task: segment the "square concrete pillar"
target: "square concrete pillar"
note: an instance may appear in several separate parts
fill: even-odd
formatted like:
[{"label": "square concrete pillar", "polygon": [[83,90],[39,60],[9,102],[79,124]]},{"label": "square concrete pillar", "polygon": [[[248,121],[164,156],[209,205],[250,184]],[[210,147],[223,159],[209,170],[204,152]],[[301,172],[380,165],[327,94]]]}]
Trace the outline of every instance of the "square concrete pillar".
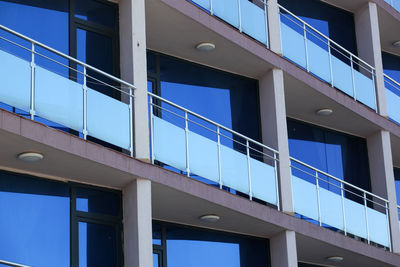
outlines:
[{"label": "square concrete pillar", "polygon": [[280,55],[282,55],[281,41],[280,22],[280,17],[278,4],[278,0],[268,0],[267,3],[267,12],[268,22],[269,44],[269,48],[274,52]]},{"label": "square concrete pillar", "polygon": [[293,214],[292,186],[289,153],[288,139],[286,115],[283,71],[279,69],[272,69],[259,80],[260,110],[261,116],[262,138],[264,144],[279,151],[279,170],[278,168],[279,176],[279,187],[281,210],[286,213]]},{"label": "square concrete pillar", "polygon": [[385,198],[389,201],[389,220],[393,253],[400,253],[400,235],[398,215],[396,195],[392,156],[390,137],[390,133],[387,131],[379,131],[367,138],[368,152],[370,169],[372,193]]},{"label": "square concrete pillar", "polygon": [[386,96],[383,72],[382,55],[380,40],[379,24],[377,8],[376,4],[372,2],[368,2],[355,13],[355,25],[357,44],[358,52],[358,56],[369,64],[375,67],[376,76],[375,81],[376,86],[377,106],[379,114],[383,116],[387,117]]},{"label": "square concrete pillar", "polygon": [[298,267],[297,252],[296,239],[294,231],[282,231],[276,235],[271,238],[270,239],[271,264],[271,267]]},{"label": "square concrete pillar", "polygon": [[149,267],[153,266],[152,243],[152,218],[151,195],[151,180],[137,179],[124,188],[123,189],[123,220],[124,242],[124,266],[135,267]]},{"label": "square concrete pillar", "polygon": [[135,85],[136,89],[134,93],[135,97],[133,103],[134,117],[134,145],[135,157],[149,162],[150,157],[149,146],[148,106],[147,89],[147,73],[146,50],[145,6],[145,0],[119,0],[119,7],[120,47],[121,78]]}]

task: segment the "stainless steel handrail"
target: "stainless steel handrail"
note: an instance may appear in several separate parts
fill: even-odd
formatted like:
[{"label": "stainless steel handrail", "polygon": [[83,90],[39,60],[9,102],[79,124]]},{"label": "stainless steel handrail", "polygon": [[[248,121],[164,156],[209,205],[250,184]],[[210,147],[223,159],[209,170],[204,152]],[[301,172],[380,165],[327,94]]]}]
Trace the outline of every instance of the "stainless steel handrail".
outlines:
[{"label": "stainless steel handrail", "polygon": [[133,89],[137,89],[134,85],[120,79],[112,75],[107,73],[87,64],[72,57],[54,49],[48,46],[30,38],[11,29],[0,24],[0,29],[1,29],[21,38],[31,43],[39,46],[53,53],[65,58],[78,64],[86,68],[96,72],[106,77]]},{"label": "stainless steel handrail", "polygon": [[398,86],[397,87],[396,89],[400,90],[400,83],[395,80],[386,74],[383,74],[385,78],[390,79],[388,80],[396,85],[394,86]]},{"label": "stainless steel handrail", "polygon": [[16,263],[3,260],[0,260],[0,264],[2,264],[14,267],[32,267],[32,266],[20,264]]}]

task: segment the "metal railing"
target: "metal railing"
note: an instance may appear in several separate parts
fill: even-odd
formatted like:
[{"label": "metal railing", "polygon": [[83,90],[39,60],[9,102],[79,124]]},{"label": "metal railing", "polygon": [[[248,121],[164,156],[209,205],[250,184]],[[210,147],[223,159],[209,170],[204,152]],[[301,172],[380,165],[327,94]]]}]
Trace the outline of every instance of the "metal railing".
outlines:
[{"label": "metal railing", "polygon": [[[333,58],[335,54],[337,58],[341,58],[345,60],[351,69],[351,77],[352,95],[355,100],[359,100],[356,87],[355,76],[356,69],[365,76],[371,79],[374,90],[374,108],[377,112],[375,85],[375,68],[331,39],[309,24],[281,5],[279,5],[279,13],[281,17],[281,24],[282,22],[282,17],[296,27],[298,27],[298,31],[302,33],[304,39],[305,55],[305,69],[331,85],[332,87],[336,87],[343,91],[343,89],[335,86],[336,81],[344,77],[335,78],[335,74],[333,70]],[[320,48],[327,50],[329,61],[329,72],[328,77],[322,77],[310,70],[310,58],[308,45],[308,41],[322,43],[324,46]]]},{"label": "metal railing", "polygon": [[30,266],[16,263],[3,260],[0,260],[0,265],[5,265],[13,267],[32,267]]},{"label": "metal railing", "polygon": [[246,0],[235,0],[228,4],[227,5],[226,0],[189,0],[192,2],[206,10],[212,15],[220,18],[235,27],[241,32],[243,32],[253,38],[269,47],[268,34],[267,0],[257,0],[253,2]]},{"label": "metal railing", "polygon": [[[218,172],[217,182],[220,189],[227,185],[223,183],[222,148],[226,142],[230,142],[230,145],[234,151],[238,152],[244,155],[243,159],[245,159],[247,167],[247,176],[249,192],[241,192],[249,195],[249,199],[253,199],[252,176],[250,164],[252,160],[256,159],[261,162],[273,167],[273,179],[276,186],[275,190],[276,198],[276,205],[279,211],[278,171],[277,170],[279,152],[259,142],[247,137],[224,126],[176,104],[152,93],[148,93],[149,97],[149,104],[151,140],[151,158],[153,163],[157,158],[155,155],[155,131],[154,118],[157,117],[173,123],[178,124],[177,120],[183,121],[181,128],[184,130],[184,136],[185,142],[184,146],[186,163],[185,161],[183,170],[187,176],[196,175],[208,179],[210,177],[205,177],[198,173],[192,173],[191,168],[191,161],[189,147],[189,132],[194,131],[189,128],[196,128],[203,132],[201,135],[207,135],[211,134],[216,136],[215,144],[217,151],[217,166]],[[232,189],[239,190],[231,187]]]},{"label": "metal railing", "polygon": [[[2,25],[0,25],[0,29],[6,33],[11,34],[12,38],[0,36],[0,40],[5,41],[5,43],[12,46],[15,51],[15,48],[22,49],[21,51],[27,51],[30,55],[29,59],[31,72],[30,75],[30,107],[27,111],[33,121],[37,115],[35,108],[35,98],[36,90],[35,85],[36,75],[36,70],[38,66],[38,61],[42,60],[63,68],[70,74],[66,75],[56,71],[48,69],[51,72],[78,83],[80,81],[83,94],[83,112],[82,116],[83,120],[83,125],[81,131],[82,136],[86,140],[88,135],[87,118],[88,114],[87,105],[87,95],[89,86],[96,87],[100,87],[108,93],[114,95],[116,93],[120,95],[121,99],[120,101],[124,100],[128,102],[130,118],[129,117],[130,139],[130,145],[129,150],[132,157],[133,155],[133,102],[135,86],[127,82],[85,63],[24,35]],[[4,47],[0,47],[0,49],[13,55],[15,53],[7,51]],[[56,57],[61,57],[69,63],[63,63]],[[20,44],[21,40],[27,41],[29,45]],[[63,125],[62,123],[56,121],[54,122]],[[9,39],[19,39],[13,41]],[[44,54],[52,54],[50,56]],[[38,51],[43,49],[43,52]]]},{"label": "metal railing", "polygon": [[391,248],[389,221],[389,201],[386,199],[361,188],[351,184],[334,176],[327,173],[294,158],[290,157],[292,173],[297,172],[301,176],[305,175],[305,178],[310,178],[314,180],[315,185],[315,189],[317,193],[318,221],[317,219],[319,225],[328,224],[322,220],[322,215],[320,193],[321,188],[329,187],[328,191],[336,192],[341,198],[341,207],[343,222],[343,231],[344,235],[355,234],[347,231],[347,226],[345,204],[345,199],[349,199],[363,204],[365,212],[365,218],[358,218],[365,220],[366,232],[366,239],[369,244],[371,242],[370,235],[370,227],[368,217],[368,209],[370,208],[385,214],[386,218],[388,238],[389,242],[388,241],[390,252]]},{"label": "metal railing", "polygon": [[386,93],[386,100],[387,112],[390,119],[394,122],[398,124],[400,124],[400,110],[399,112],[398,107],[400,104],[400,83],[395,80],[389,76],[385,74],[384,73],[384,78]]}]

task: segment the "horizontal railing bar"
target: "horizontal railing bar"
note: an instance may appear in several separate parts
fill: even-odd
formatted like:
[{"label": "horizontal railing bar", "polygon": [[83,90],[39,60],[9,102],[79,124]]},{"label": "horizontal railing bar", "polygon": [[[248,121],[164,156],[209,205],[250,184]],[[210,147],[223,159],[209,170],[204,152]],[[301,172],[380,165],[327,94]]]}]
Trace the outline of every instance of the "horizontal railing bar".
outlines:
[{"label": "horizontal railing bar", "polygon": [[293,161],[298,163],[315,171],[333,179],[343,184],[354,188],[357,190],[367,194],[371,196],[381,200],[387,203],[389,203],[389,201],[379,196],[369,192],[361,188],[351,184],[345,181],[331,175],[312,166],[298,160],[292,157],[290,157],[290,160],[294,160]]},{"label": "horizontal railing bar", "polygon": [[116,81],[127,86],[131,88],[136,89],[137,88],[133,85],[116,77],[98,69],[94,67],[76,59],[72,57],[54,49],[37,41],[17,32],[8,28],[3,25],[0,24],[0,29],[4,30],[27,41],[31,43],[39,46],[53,53],[72,61],[76,63],[100,74],[106,77]]},{"label": "horizontal railing bar", "polygon": [[395,86],[396,84],[399,88],[396,88],[400,90],[400,84],[400,83],[395,80],[386,74],[383,74],[384,76],[385,77],[391,81],[391,82],[395,83]]},{"label": "horizontal railing bar", "polygon": [[172,106],[182,110],[207,122],[238,136],[255,144],[263,147],[264,148],[268,149],[273,152],[277,154],[279,154],[280,153],[276,150],[271,148],[259,142],[245,136],[220,124],[206,118],[181,106],[178,105],[155,94],[148,92],[148,94],[152,97],[156,98]]},{"label": "horizontal railing bar", "polygon": [[287,9],[282,6],[278,4],[279,8],[283,10],[289,14],[294,17],[305,25],[319,34],[328,40],[329,40],[329,42],[335,45],[348,53],[353,57],[358,59],[359,60],[364,64],[374,70],[375,70],[375,68],[357,56],[340,45],[331,39],[329,38],[318,30],[303,20]]},{"label": "horizontal railing bar", "polygon": [[0,259],[0,264],[3,264],[14,267],[31,267],[31,266],[20,264],[12,262],[1,260]]}]

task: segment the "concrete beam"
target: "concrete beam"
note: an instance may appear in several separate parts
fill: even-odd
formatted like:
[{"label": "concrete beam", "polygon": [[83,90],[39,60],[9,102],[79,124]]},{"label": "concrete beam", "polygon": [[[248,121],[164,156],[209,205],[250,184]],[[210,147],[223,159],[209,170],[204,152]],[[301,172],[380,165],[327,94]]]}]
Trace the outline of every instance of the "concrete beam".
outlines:
[{"label": "concrete beam", "polygon": [[282,231],[276,235],[271,238],[270,239],[271,263],[271,267],[297,267],[298,265],[297,255],[296,238],[294,231]]},{"label": "concrete beam", "polygon": [[124,239],[124,266],[141,267],[146,267],[153,266],[152,243],[152,218],[151,195],[151,181],[144,179],[137,179],[124,188],[123,189],[123,217]]}]

